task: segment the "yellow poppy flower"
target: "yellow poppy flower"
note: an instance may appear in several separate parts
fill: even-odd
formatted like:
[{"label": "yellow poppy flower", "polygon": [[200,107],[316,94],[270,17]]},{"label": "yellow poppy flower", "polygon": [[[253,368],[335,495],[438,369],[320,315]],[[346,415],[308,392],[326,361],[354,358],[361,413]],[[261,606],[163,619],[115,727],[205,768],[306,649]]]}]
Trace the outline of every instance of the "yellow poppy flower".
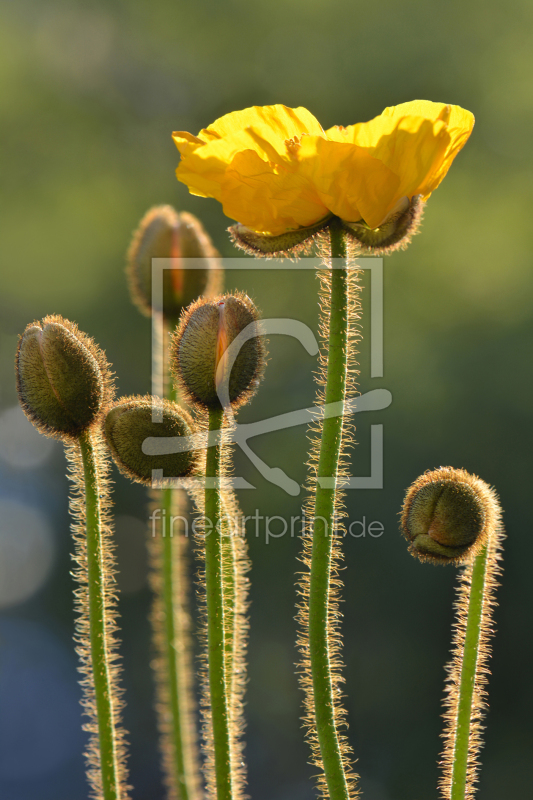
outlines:
[{"label": "yellow poppy flower", "polygon": [[281,105],[254,107],[225,115],[195,136],[185,132],[174,132],[173,137],[182,157],[176,176],[196,195],[214,198],[221,202],[225,214],[256,232],[272,236],[310,226],[333,214],[346,222],[363,222],[374,230],[418,195],[425,201],[442,181],[456,155],[468,139],[474,124],[474,115],[460,107],[426,101],[413,101],[387,109],[373,120],[344,128],[337,126],[325,131],[311,113],[303,108],[292,109]]}]

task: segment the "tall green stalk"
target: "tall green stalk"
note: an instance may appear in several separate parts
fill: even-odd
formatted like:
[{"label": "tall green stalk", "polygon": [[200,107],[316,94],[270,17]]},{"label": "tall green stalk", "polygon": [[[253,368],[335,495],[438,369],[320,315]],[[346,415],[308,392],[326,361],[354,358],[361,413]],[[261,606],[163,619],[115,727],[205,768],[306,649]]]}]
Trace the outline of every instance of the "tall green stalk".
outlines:
[{"label": "tall green stalk", "polygon": [[103,800],[119,800],[123,797],[121,793],[116,734],[116,724],[114,702],[116,695],[111,672],[114,657],[108,650],[109,627],[106,576],[107,565],[102,533],[99,479],[97,462],[91,432],[82,433],[79,439],[85,489],[85,517],[87,573],[87,606],[89,643],[98,733],[102,795]]},{"label": "tall green stalk", "polygon": [[[172,720],[171,739],[172,754],[174,763],[174,775],[180,800],[196,800],[199,796],[199,776],[198,765],[194,746],[196,738],[192,736],[192,726],[191,713],[192,699],[190,655],[182,652],[189,645],[187,633],[184,629],[183,613],[179,607],[180,601],[187,596],[189,587],[180,585],[186,580],[186,571],[183,562],[183,549],[179,531],[173,536],[174,531],[170,528],[172,515],[175,510],[175,502],[178,491],[184,502],[185,496],[184,490],[162,489],[162,505],[169,530],[163,540],[163,598],[165,618],[166,650],[168,672],[170,708]],[[166,398],[176,402],[176,392],[169,379]]]},{"label": "tall green stalk", "polygon": [[225,518],[221,546],[221,550],[223,565],[224,622],[224,641],[228,706],[228,713],[231,713],[232,700],[234,693],[234,683],[236,676],[236,664],[238,640],[238,623],[237,606],[238,598],[237,591],[238,587],[237,562],[235,548],[237,535],[232,528],[232,520],[228,519],[223,496],[222,499],[222,514]]},{"label": "tall green stalk", "polygon": [[[316,489],[309,591],[309,656],[317,736],[330,800],[348,800],[349,794],[341,747],[337,732],[330,652],[329,609],[331,562],[335,531],[334,518],[337,488],[322,488],[319,480]],[[337,268],[333,260],[330,278],[331,285],[328,352],[325,394],[325,403],[343,403],[345,398],[347,375],[348,341],[348,286],[346,270]],[[324,419],[318,465],[318,477],[332,477],[337,480],[342,437],[343,415]],[[330,230],[332,259],[345,258],[346,250],[342,232],[332,224]]]},{"label": "tall green stalk", "polygon": [[181,532],[171,528],[171,520],[177,509],[175,493],[182,490],[162,489],[161,494],[161,513],[166,525],[162,538],[161,566],[163,623],[164,637],[163,649],[166,662],[166,687],[170,717],[168,725],[167,741],[168,751],[165,755],[167,784],[174,787],[180,800],[195,800],[199,795],[199,777],[194,748],[191,713],[192,706],[189,655],[183,651],[190,646],[188,631],[184,630],[184,613],[180,602],[188,594],[188,586],[181,585],[185,577],[183,544],[180,540]]},{"label": "tall green stalk", "polygon": [[231,800],[232,794],[231,756],[227,685],[226,657],[224,637],[224,604],[221,515],[222,517],[220,481],[222,409],[209,409],[209,431],[219,431],[216,444],[207,449],[206,461],[205,516],[206,521],[205,540],[205,576],[207,619],[207,637],[208,671],[213,734],[214,762],[217,793],[217,800]]},{"label": "tall green stalk", "polygon": [[440,782],[443,797],[447,800],[470,800],[474,797],[480,764],[479,753],[483,744],[482,735],[482,721],[487,708],[488,662],[491,654],[490,639],[494,632],[493,610],[496,605],[495,594],[501,569],[502,543],[504,536],[499,503],[495,492],[487,486],[486,493],[489,536],[486,543],[472,561],[464,567],[460,580],[452,661],[448,668],[444,738],[445,744],[441,760],[443,776]]},{"label": "tall green stalk", "polygon": [[471,570],[471,586],[466,627],[457,711],[455,749],[451,783],[451,800],[465,800],[467,787],[467,775],[472,707],[481,636],[481,626],[488,558],[488,548],[486,544],[474,560]]}]

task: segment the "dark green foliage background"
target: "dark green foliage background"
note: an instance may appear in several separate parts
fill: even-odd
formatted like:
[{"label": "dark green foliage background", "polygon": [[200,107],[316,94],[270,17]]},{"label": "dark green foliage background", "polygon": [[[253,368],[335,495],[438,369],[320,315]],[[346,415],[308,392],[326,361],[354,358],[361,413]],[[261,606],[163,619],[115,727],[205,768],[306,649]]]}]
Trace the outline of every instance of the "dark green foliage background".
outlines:
[{"label": "dark green foliage background", "polygon": [[[179,158],[169,136],[174,128],[195,132],[229,110],[278,102],[310,109],[325,127],[369,119],[388,106],[420,97],[463,105],[477,116],[473,137],[428,205],[422,232],[408,249],[385,262],[385,376],[369,380],[367,344],[362,347],[362,392],[382,385],[393,393],[392,407],[359,418],[353,474],[368,474],[371,422],[385,424],[385,489],[349,494],[349,518],[381,521],[386,531],[381,538],[347,538],[343,622],[350,731],[367,800],[409,800],[436,796],[443,668],[449,649],[454,570],[420,565],[411,559],[399,534],[397,516],[406,487],[421,471],[441,465],[464,467],[498,487],[508,533],[491,679],[491,703],[479,796],[484,800],[526,796],[531,787],[532,709],[531,478],[532,314],[533,84],[533,6],[530,2],[385,0],[364,4],[343,0],[197,1],[4,2],[0,32],[0,109],[2,129],[0,351],[2,408],[16,403],[12,365],[17,336],[31,320],[55,312],[74,320],[104,348],[117,373],[120,394],[150,391],[150,325],[129,303],[123,271],[124,255],[133,227],[149,205],[168,202],[200,216],[224,256],[236,256],[225,232],[228,222],[215,201],[191,197],[173,175]],[[266,545],[251,524],[252,593],[247,755],[253,800],[305,800],[315,795],[299,728],[300,696],[295,677],[294,572],[299,569],[297,540],[286,536]],[[121,601],[134,800],[161,798],[148,656],[147,587]],[[262,389],[241,419],[251,420],[312,404],[314,362],[296,343],[277,337],[270,344],[270,361]],[[39,595],[8,614],[39,621],[68,642],[72,628],[65,466],[60,448],[54,456],[56,502],[55,519],[63,549],[51,579]],[[226,287],[247,290],[267,316],[292,316],[317,326],[316,283],[312,273],[255,271],[228,273]],[[237,471],[258,487],[240,496],[246,514],[298,515],[300,502],[264,481],[244,457],[236,456]],[[303,427],[255,440],[252,447],[270,464],[303,481],[306,441]],[[145,492],[116,475],[117,512],[144,518]],[[43,778],[42,798],[86,797],[83,780],[67,785],[59,773]],[[25,800],[26,794],[13,783],[8,800]],[[82,776],[81,753],[74,769]]]}]

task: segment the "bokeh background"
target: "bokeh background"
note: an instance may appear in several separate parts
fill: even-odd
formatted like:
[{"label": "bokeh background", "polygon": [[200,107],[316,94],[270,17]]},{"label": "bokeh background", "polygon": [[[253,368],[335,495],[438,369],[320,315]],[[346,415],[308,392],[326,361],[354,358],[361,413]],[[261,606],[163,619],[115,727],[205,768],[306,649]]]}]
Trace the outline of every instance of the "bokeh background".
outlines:
[{"label": "bokeh background", "polygon": [[[387,387],[395,398],[389,410],[360,415],[352,474],[369,474],[370,423],[384,423],[385,489],[351,493],[347,504],[351,520],[382,521],[382,538],[347,538],[343,614],[349,730],[367,800],[417,800],[436,796],[443,666],[448,656],[455,570],[420,565],[409,556],[398,532],[398,513],[406,487],[423,471],[443,464],[466,468],[498,487],[508,533],[490,685],[490,709],[479,796],[484,800],[527,796],[531,791],[532,709],[531,473],[533,169],[533,5],[527,0],[380,1],[365,5],[344,0],[194,1],[91,0],[0,2],[0,125],[2,130],[0,346],[0,796],[5,800],[80,800],[86,797],[76,664],[71,642],[73,623],[65,462],[61,447],[37,435],[17,407],[12,364],[18,335],[29,321],[56,312],[74,320],[105,348],[116,371],[120,393],[146,392],[150,387],[150,327],[129,302],[123,271],[124,255],[132,230],[150,204],[169,203],[200,216],[222,254],[235,256],[225,231],[228,224],[216,202],[192,197],[173,175],[179,158],[169,135],[174,128],[195,132],[229,110],[278,102],[310,109],[325,127],[373,118],[385,107],[419,97],[458,104],[473,111],[477,121],[471,140],[430,202],[422,232],[408,249],[385,262],[385,378],[369,380],[367,342],[361,349],[361,389]],[[251,796],[256,800],[307,800],[315,795],[299,721],[301,698],[295,675],[295,573],[299,568],[297,539],[286,536],[267,544],[250,528],[250,548],[253,561],[247,747]],[[116,505],[126,697],[134,800],[162,799],[149,664],[148,590],[144,547],[146,496],[116,474]],[[273,338],[265,383],[242,419],[251,420],[312,404],[314,360],[289,339]],[[316,280],[311,272],[255,270],[227,274],[226,287],[246,289],[267,316],[291,316],[317,326]],[[307,441],[303,427],[255,440],[252,447],[268,462],[302,481]],[[236,465],[257,488],[240,496],[247,514],[297,516],[301,501],[266,483],[247,461],[238,456]]]}]

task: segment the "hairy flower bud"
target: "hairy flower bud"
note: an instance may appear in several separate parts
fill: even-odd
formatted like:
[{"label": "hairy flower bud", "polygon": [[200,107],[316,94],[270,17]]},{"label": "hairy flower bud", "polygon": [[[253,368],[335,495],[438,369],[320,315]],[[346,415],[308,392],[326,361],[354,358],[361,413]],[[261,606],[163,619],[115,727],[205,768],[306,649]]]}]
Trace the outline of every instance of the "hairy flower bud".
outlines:
[{"label": "hairy flower bud", "polygon": [[402,198],[395,208],[379,227],[371,228],[362,221],[354,223],[342,221],[342,227],[356,246],[363,254],[376,255],[386,255],[397,250],[406,248],[414,235],[418,232],[422,218],[424,204],[420,196],[416,195],[410,200],[406,197]]},{"label": "hairy flower bud", "polygon": [[463,563],[476,555],[487,540],[488,533],[498,517],[498,508],[494,492],[485,482],[463,470],[446,467],[424,473],[409,488],[402,508],[401,529],[404,536],[410,543],[409,552],[420,560],[441,564],[451,563],[458,564]]},{"label": "hairy flower bud", "polygon": [[[220,408],[228,404],[236,408],[248,401],[255,392],[264,369],[265,353],[263,338],[259,335],[258,312],[251,300],[243,294],[221,296],[211,301],[201,299],[187,309],[172,340],[170,354],[171,368],[177,381],[192,403],[208,409]],[[234,348],[229,347],[240,334],[244,334]]]},{"label": "hairy flower bud", "polygon": [[[222,273],[219,256],[205,230],[197,218],[185,212],[179,214],[170,206],[156,206],[146,213],[132,239],[127,258],[127,271],[132,299],[141,311],[149,317],[153,311],[162,311],[169,320],[177,320],[183,309],[201,295],[214,296],[220,289]],[[171,265],[162,270],[162,290],[163,308],[156,308],[157,299],[152,297],[152,258],[172,259]]]},{"label": "hairy flower bud", "polygon": [[15,363],[19,400],[24,411],[35,426],[44,434],[65,439],[77,438],[99,419],[103,407],[111,398],[113,391],[109,368],[104,353],[97,347],[92,339],[80,331],[75,324],[59,316],[50,316],[27,326],[19,341]]},{"label": "hairy flower bud", "polygon": [[[172,453],[163,453],[159,455],[148,455],[143,452],[143,443],[149,436],[162,439],[191,436],[195,431],[194,423],[190,415],[174,403],[155,397],[124,397],[117,401],[107,412],[103,427],[103,433],[117,467],[125,475],[134,481],[152,485],[153,470],[163,470],[163,478],[177,478],[190,476],[195,470],[198,462],[198,451],[193,449]],[[160,411],[161,421],[153,421],[153,410]]]}]

